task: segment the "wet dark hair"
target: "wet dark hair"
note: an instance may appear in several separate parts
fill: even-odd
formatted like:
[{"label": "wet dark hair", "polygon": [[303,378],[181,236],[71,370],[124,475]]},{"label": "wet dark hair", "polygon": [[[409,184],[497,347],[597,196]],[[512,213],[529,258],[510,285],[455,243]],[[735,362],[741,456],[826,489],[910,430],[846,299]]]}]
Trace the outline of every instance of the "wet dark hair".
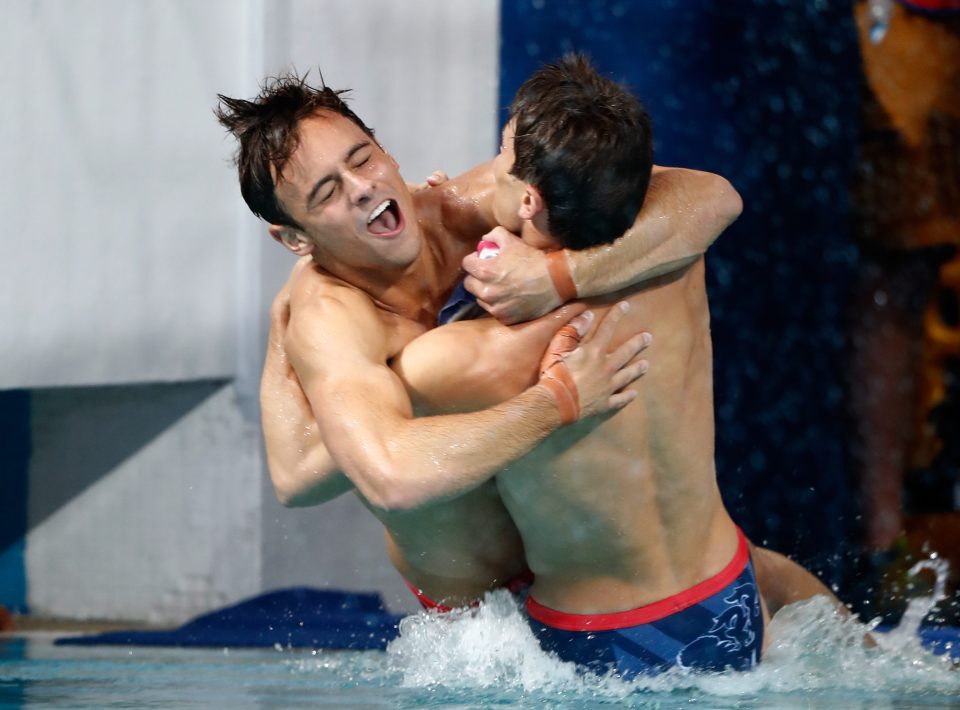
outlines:
[{"label": "wet dark hair", "polygon": [[520,87],[510,107],[510,119],[516,119],[514,176],[538,188],[546,205],[550,232],[566,247],[576,249],[612,242],[633,225],[648,188],[653,159],[651,122],[648,114],[635,96],[615,82],[600,76],[583,54],[568,54],[558,62],[541,67]]},{"label": "wet dark hair", "polygon": [[253,213],[269,223],[300,228],[276,197],[274,175],[280,175],[299,143],[299,127],[301,121],[321,111],[327,111],[344,116],[362,129],[365,134],[375,139],[373,131],[349,108],[341,96],[350,90],[334,90],[325,85],[321,76],[319,89],[306,83],[307,77],[289,73],[267,79],[257,97],[252,100],[235,99],[218,93],[219,104],[214,112],[220,123],[238,139],[239,148],[235,159],[243,198]]}]

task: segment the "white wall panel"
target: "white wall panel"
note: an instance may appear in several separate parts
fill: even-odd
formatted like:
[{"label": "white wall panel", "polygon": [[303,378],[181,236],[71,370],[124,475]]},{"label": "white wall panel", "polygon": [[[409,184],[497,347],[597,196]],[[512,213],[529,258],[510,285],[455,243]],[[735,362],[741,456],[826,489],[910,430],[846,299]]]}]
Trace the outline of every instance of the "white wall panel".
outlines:
[{"label": "white wall panel", "polygon": [[[350,498],[303,512],[281,509],[265,490],[255,387],[266,341],[266,309],[294,263],[243,206],[230,158],[236,147],[211,116],[216,92],[251,98],[265,75],[293,66],[302,71],[320,66],[331,86],[354,88],[352,105],[370,124],[411,181],[441,167],[453,174],[492,157],[496,144],[498,0],[75,0],[7,0],[0,14],[0,57],[7,99],[0,106],[0,210],[5,222],[0,251],[0,388],[196,380],[213,377],[237,378],[224,389],[99,471],[87,465],[91,481],[67,500],[53,500],[51,491],[73,479],[86,446],[120,451],[115,433],[84,429],[84,423],[109,416],[104,403],[61,390],[34,393],[34,445],[27,558],[29,601],[35,612],[82,618],[147,618],[166,623],[258,591],[297,584],[383,591],[394,609],[415,606],[386,562],[379,523]],[[162,415],[163,401],[146,402]]]},{"label": "white wall panel", "polygon": [[268,4],[272,18],[266,44],[267,70],[274,72],[294,67],[301,73],[309,69],[315,79],[319,68],[330,87],[353,89],[351,106],[375,130],[382,144],[396,157],[407,180],[419,181],[438,167],[455,174],[492,157],[498,144],[496,115],[498,82],[499,0],[313,0],[286,0]]},{"label": "white wall panel", "polygon": [[246,39],[244,4],[225,0],[194,2],[187,0],[81,0],[74,2],[11,0],[4,3],[0,25],[0,62],[4,68],[4,100],[0,106],[0,209],[5,221],[0,250],[0,388],[181,379],[228,375],[234,371],[236,272],[234,256],[239,199],[232,174],[225,167],[232,148],[211,113],[216,91],[243,90],[240,51]]},{"label": "white wall panel", "polygon": [[[244,280],[252,270],[237,269],[237,240],[251,237],[250,218],[241,217],[236,179],[227,164],[234,147],[210,115],[216,92],[250,96],[263,75],[292,65],[302,70],[321,65],[330,84],[355,88],[355,106],[377,130],[410,179],[418,180],[439,166],[454,174],[491,156],[495,145],[497,3],[493,0],[326,1],[122,0],[11,0],[4,4],[0,48],[7,99],[0,106],[0,159],[9,168],[0,174],[0,210],[6,222],[0,249],[0,388],[194,379],[235,374],[246,363],[236,361],[237,304],[261,285]],[[265,282],[259,310],[275,289]],[[240,318],[261,315],[246,308]]]}]

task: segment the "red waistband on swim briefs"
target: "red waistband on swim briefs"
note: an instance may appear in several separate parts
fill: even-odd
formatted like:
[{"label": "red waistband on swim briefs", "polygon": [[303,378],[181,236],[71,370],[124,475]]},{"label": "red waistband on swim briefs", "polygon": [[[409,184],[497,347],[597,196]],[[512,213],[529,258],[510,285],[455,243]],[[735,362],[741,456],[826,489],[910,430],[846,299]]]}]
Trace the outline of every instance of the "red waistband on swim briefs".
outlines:
[{"label": "red waistband on swim briefs", "polygon": [[535,601],[531,595],[527,600],[527,607],[530,617],[556,629],[570,631],[598,631],[620,629],[650,623],[671,615],[709,598],[734,581],[745,568],[749,560],[749,552],[746,539],[738,527],[738,548],[733,558],[727,566],[717,574],[681,592],[661,600],[628,611],[592,615],[567,613],[548,608]]},{"label": "red waistband on swim briefs", "polygon": [[[432,610],[442,613],[452,611],[451,607],[437,602],[425,595],[424,593],[405,578],[402,579],[420,602],[425,609]],[[531,585],[533,581],[533,573],[527,569],[502,586],[514,594],[519,594],[523,588]],[[475,601],[469,606],[476,606],[480,601]]]}]

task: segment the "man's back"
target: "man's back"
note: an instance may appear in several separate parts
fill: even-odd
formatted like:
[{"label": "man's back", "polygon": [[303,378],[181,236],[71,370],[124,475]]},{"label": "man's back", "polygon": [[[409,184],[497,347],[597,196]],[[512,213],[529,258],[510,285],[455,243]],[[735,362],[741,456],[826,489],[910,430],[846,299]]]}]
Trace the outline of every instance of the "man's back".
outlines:
[{"label": "man's back", "polygon": [[[612,417],[581,423],[559,432],[497,476],[497,487],[522,535],[527,561],[536,578],[532,593],[543,605],[573,613],[603,613],[635,608],[682,591],[723,569],[737,550],[737,533],[722,505],[715,478],[712,384],[712,353],[702,260],[625,296],[631,306],[613,340],[614,347],[641,328],[656,334],[651,352],[654,365],[637,387],[639,398]],[[458,361],[440,339],[445,329],[437,329],[415,343],[431,359],[423,374],[409,373],[407,384],[420,392],[422,400],[443,401],[457,408],[456,398],[470,398],[469,407],[488,406],[534,377],[546,335],[534,332],[505,356],[502,346],[490,357],[443,372],[443,362]],[[474,331],[481,344],[505,336],[504,327],[485,319],[448,326],[448,341],[463,353]],[[591,305],[599,317],[624,294]],[[486,381],[482,388],[470,387],[469,378]],[[408,348],[403,357],[416,358],[418,353]],[[507,385],[497,388],[488,383],[498,381]]]},{"label": "man's back", "polygon": [[670,596],[720,571],[733,555],[737,544],[734,528],[722,506],[715,479],[712,356],[702,260],[685,270],[664,278],[626,298],[631,306],[618,334],[622,340],[639,325],[655,334],[651,350],[653,366],[638,386],[639,398],[606,421],[582,424],[558,433],[497,478],[498,488],[523,538],[528,562],[537,579],[533,592],[540,604],[578,614],[624,611]]},{"label": "man's back", "polygon": [[[534,580],[527,602],[531,625],[543,648],[601,673],[614,669],[627,678],[677,665],[707,670],[746,669],[755,666],[763,649],[763,608],[747,542],[726,513],[715,482],[712,353],[703,260],[618,297],[630,305],[609,346],[614,348],[640,328],[654,333],[652,368],[636,387],[638,398],[608,418],[582,423],[557,433],[497,475],[497,489],[519,531]],[[543,336],[529,328],[525,338],[487,318],[436,329],[410,344],[400,358],[406,386],[422,401],[484,407],[510,394],[536,374]],[[590,305],[598,318],[618,304],[608,299]],[[483,357],[483,345],[499,341],[493,357]],[[452,367],[449,363],[472,362],[468,367]]]}]

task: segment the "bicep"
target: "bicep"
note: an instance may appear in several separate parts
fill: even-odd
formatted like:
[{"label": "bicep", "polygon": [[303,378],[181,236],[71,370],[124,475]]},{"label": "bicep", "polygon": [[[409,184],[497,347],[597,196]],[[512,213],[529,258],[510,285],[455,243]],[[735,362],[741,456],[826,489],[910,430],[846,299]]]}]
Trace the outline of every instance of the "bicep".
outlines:
[{"label": "bicep", "polygon": [[293,368],[317,422],[319,434],[328,449],[332,459],[363,493],[363,477],[383,469],[389,454],[389,446],[397,426],[412,417],[412,407],[403,386],[386,364],[385,347],[382,330],[376,320],[365,319],[361,311],[332,313],[328,311],[322,323],[306,319],[293,323],[288,334],[288,350]]},{"label": "bicep", "polygon": [[316,505],[331,499],[353,488],[349,481],[339,470],[325,446],[311,407],[292,368],[288,364],[281,344],[272,338],[261,378],[260,396],[261,416],[268,470],[279,501],[286,506]]},{"label": "bicep", "polygon": [[395,448],[402,438],[402,428],[413,416],[411,401],[399,380],[385,364],[351,362],[334,373],[304,382],[305,391],[315,413],[321,438],[327,444],[331,458],[369,501],[384,481],[385,474],[394,470],[392,463],[396,453]]},{"label": "bicep", "polygon": [[477,359],[482,353],[475,329],[467,327],[468,323],[456,323],[435,329],[411,341],[393,361],[391,367],[404,386],[418,415],[428,415],[472,411],[490,406],[483,394],[483,389],[474,373]]},{"label": "bicep", "polygon": [[515,396],[536,382],[536,367],[543,351],[557,326],[547,318],[516,326],[506,326],[491,318],[453,323],[433,330],[412,341],[394,361],[393,368],[408,391],[418,414],[430,414],[475,411],[496,405]]},{"label": "bicep", "polygon": [[657,167],[651,178],[649,196],[650,210],[659,216],[690,215],[679,220],[673,227],[686,226],[707,235],[706,247],[721,232],[741,214],[743,205],[740,195],[727,179],[717,174],[684,168],[672,168]]}]

